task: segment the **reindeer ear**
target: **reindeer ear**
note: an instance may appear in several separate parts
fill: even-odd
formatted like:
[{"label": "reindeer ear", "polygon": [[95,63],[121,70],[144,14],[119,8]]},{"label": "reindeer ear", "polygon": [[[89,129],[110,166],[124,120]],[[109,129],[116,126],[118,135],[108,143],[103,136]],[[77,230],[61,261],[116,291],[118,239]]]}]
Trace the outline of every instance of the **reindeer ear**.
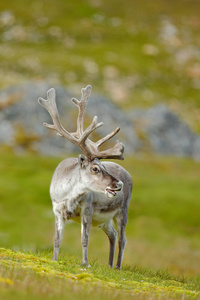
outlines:
[{"label": "reindeer ear", "polygon": [[81,168],[85,169],[88,165],[89,164],[88,160],[84,155],[80,154],[78,157],[78,161],[80,166],[81,166]]}]

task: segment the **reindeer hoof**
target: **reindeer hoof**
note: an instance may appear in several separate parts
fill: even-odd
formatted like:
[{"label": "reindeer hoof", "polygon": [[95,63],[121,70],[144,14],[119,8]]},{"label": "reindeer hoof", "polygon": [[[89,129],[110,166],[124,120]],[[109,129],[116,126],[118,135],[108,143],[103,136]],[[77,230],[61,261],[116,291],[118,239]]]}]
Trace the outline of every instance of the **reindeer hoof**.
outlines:
[{"label": "reindeer hoof", "polygon": [[88,263],[83,263],[80,265],[87,268],[91,268],[91,265]]},{"label": "reindeer hoof", "polygon": [[58,261],[58,259],[53,257],[52,260],[53,261]]},{"label": "reindeer hoof", "polygon": [[113,266],[112,265],[108,265],[109,268],[113,268]]}]

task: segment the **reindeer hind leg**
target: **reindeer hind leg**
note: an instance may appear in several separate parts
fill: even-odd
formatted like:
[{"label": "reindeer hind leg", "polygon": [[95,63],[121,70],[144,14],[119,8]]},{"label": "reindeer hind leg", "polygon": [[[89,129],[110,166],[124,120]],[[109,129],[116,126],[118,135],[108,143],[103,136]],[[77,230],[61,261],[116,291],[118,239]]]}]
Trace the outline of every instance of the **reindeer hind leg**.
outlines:
[{"label": "reindeer hind leg", "polygon": [[104,224],[101,228],[106,234],[108,237],[110,243],[109,260],[109,267],[112,268],[113,266],[114,261],[114,257],[116,241],[116,237],[117,233],[115,229],[113,228],[112,224],[112,220],[110,221],[109,222]]},{"label": "reindeer hind leg", "polygon": [[122,215],[120,215],[116,216],[114,220],[117,228],[118,236],[118,245],[119,249],[117,262],[116,267],[116,269],[121,269],[122,260],[123,260],[124,251],[126,243],[125,228],[126,228],[127,220],[127,214],[124,213],[123,217]]}]

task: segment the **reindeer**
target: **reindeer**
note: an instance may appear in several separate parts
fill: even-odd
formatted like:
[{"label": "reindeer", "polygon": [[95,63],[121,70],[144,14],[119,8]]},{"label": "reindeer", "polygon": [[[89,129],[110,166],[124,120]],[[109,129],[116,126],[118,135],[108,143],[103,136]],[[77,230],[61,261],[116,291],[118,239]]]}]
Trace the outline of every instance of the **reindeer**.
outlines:
[{"label": "reindeer", "polygon": [[[72,101],[78,108],[77,128],[76,132],[70,133],[61,124],[57,108],[55,97],[55,90],[52,88],[47,91],[47,100],[40,97],[38,101],[49,113],[53,121],[53,125],[45,123],[43,125],[53,130],[57,131],[57,134],[63,137],[77,146],[83,152],[76,158],[68,158],[62,161],[56,169],[53,175],[50,187],[50,195],[52,200],[53,210],[55,217],[55,234],[53,260],[58,260],[59,250],[63,234],[64,227],[66,220],[71,219],[81,224],[82,262],[82,266],[89,266],[88,259],[88,242],[90,229],[91,225],[100,227],[107,235],[110,243],[109,262],[109,267],[113,267],[116,237],[118,231],[118,243],[119,249],[116,269],[120,269],[126,242],[125,229],[127,222],[128,205],[131,197],[132,187],[132,179],[128,172],[121,166],[113,162],[101,162],[100,159],[123,159],[124,145],[117,140],[113,148],[101,151],[99,149],[102,145],[118,133],[121,128],[117,128],[112,132],[95,143],[89,139],[89,135],[95,130],[104,124],[102,122],[97,124],[97,116],[94,117],[92,122],[84,131],[84,117],[86,108],[91,92],[91,86],[89,85],[82,89],[82,96],[80,101],[72,97]],[[117,231],[113,228],[112,221],[116,224]]]}]

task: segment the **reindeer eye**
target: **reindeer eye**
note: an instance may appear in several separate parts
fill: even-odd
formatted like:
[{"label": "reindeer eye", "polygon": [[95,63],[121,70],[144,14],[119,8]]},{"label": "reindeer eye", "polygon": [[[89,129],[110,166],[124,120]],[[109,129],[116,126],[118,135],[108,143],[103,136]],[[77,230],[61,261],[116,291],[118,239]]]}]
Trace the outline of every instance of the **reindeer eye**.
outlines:
[{"label": "reindeer eye", "polygon": [[96,174],[99,172],[99,168],[97,167],[93,167],[92,170],[93,173]]}]

